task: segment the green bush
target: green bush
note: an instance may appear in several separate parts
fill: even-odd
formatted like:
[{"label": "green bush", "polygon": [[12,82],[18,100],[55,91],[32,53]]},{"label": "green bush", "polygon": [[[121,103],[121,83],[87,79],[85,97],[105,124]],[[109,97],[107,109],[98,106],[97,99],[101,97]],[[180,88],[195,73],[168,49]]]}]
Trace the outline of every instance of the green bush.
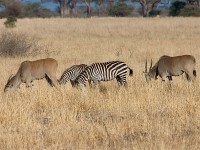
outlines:
[{"label": "green bush", "polygon": [[186,16],[184,17],[190,16],[194,16],[199,17],[200,15],[200,8],[196,5],[185,5],[184,8],[182,8],[179,15],[182,16]]},{"label": "green bush", "polygon": [[179,15],[182,8],[185,8],[183,7],[187,4],[185,2],[177,1],[171,4],[173,5],[170,7],[170,10],[169,15],[172,16],[178,16]]},{"label": "green bush", "polygon": [[6,22],[5,20],[4,25],[8,28],[12,28],[16,26],[15,23],[17,22],[17,18],[12,16],[8,16]]},{"label": "green bush", "polygon": [[132,7],[127,5],[128,4],[121,2],[119,2],[117,3],[111,7],[108,11],[109,15],[114,16],[121,17],[130,16],[133,8]]}]

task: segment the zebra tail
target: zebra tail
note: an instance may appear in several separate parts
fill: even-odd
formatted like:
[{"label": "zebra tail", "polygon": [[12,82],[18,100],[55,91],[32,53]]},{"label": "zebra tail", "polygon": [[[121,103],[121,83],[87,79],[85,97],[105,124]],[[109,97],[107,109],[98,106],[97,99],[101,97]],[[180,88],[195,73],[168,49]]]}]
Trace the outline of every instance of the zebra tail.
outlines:
[{"label": "zebra tail", "polygon": [[196,78],[196,75],[197,77],[196,70],[193,70],[193,74]]},{"label": "zebra tail", "polygon": [[129,75],[132,76],[133,76],[133,70],[129,67],[128,66],[129,70]]}]

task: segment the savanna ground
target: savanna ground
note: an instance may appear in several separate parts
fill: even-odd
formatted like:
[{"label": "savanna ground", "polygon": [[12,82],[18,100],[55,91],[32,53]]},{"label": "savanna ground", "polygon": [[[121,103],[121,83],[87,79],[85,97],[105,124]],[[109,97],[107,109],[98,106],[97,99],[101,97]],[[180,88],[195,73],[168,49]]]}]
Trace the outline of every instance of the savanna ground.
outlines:
[{"label": "savanna ground", "polygon": [[[74,150],[81,149],[114,149],[118,150],[127,149],[192,149],[200,149],[200,84],[199,73],[200,65],[199,61],[200,41],[200,18],[101,18],[79,19],[65,19],[56,18],[52,19],[26,19],[18,20],[16,29],[6,29],[3,24],[4,20],[0,20],[0,31],[11,31],[17,33],[24,33],[39,39],[40,43],[48,48],[48,53],[45,52],[38,56],[7,58],[0,57],[0,89],[1,93],[0,100],[0,149],[12,150],[17,149],[29,149],[33,150],[50,149],[54,150],[59,149]],[[64,70],[74,64],[101,62],[115,60],[121,60],[126,62],[134,71],[133,77],[128,77],[128,89],[119,88],[115,80],[108,82],[103,82],[99,89],[86,89],[82,91],[72,88],[69,83],[59,88],[59,90],[50,87],[45,80],[35,81],[33,88],[27,89],[24,84],[17,91],[4,94],[3,90],[8,78],[12,73],[16,73],[21,62],[25,60],[34,60],[47,57],[52,57],[58,60],[59,65],[57,73],[57,78],[59,78]],[[184,75],[180,77],[174,77],[172,89],[170,89],[167,81],[163,87],[160,79],[146,83],[143,72],[146,57],[150,63],[151,57],[154,63],[164,54],[173,56],[184,54],[191,54],[195,56],[197,61],[196,69],[197,71],[197,77],[194,83],[187,83]]]}]

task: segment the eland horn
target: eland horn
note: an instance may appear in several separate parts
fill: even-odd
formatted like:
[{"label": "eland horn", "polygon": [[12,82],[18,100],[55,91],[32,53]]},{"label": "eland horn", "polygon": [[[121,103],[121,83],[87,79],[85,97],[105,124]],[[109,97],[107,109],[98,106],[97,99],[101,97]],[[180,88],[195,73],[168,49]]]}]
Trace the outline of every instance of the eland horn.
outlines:
[{"label": "eland horn", "polygon": [[145,67],[145,73],[147,73],[147,60],[146,58]]},{"label": "eland horn", "polygon": [[151,63],[149,69],[149,73],[152,68],[152,60],[151,58]]}]

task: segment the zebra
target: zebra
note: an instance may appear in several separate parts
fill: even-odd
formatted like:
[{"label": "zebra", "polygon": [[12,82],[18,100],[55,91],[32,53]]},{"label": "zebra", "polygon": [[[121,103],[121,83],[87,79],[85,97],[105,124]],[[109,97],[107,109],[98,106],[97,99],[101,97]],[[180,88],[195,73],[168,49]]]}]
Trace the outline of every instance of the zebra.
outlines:
[{"label": "zebra", "polygon": [[74,65],[64,71],[62,75],[58,81],[60,85],[66,84],[67,81],[68,83],[69,79],[73,88],[75,86],[75,83],[74,82],[77,77],[87,66],[86,64],[82,64],[78,65]]},{"label": "zebra", "polygon": [[112,80],[116,78],[116,79],[120,86],[121,85],[127,87],[126,77],[127,73],[127,69],[129,69],[129,75],[132,76],[133,74],[133,70],[129,67],[128,67],[126,63],[121,61],[109,61],[111,62],[98,63],[94,63],[86,68],[76,79],[75,81],[75,85],[81,85],[86,86],[86,82],[89,80],[93,81],[94,84],[97,85],[99,81],[108,81]]}]

